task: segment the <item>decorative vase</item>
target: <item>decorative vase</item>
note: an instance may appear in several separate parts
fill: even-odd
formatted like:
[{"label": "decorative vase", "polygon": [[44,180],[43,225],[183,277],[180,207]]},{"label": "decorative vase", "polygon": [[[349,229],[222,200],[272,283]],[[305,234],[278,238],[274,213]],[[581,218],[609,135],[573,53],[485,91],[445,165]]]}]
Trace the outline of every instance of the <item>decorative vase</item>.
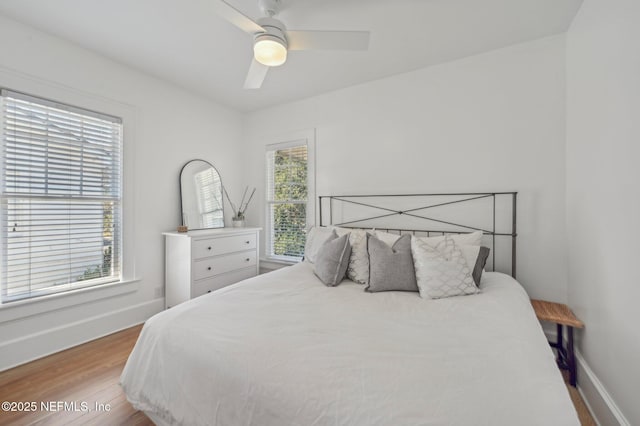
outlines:
[{"label": "decorative vase", "polygon": [[232,219],[232,226],[235,227],[245,227],[245,220],[243,219]]}]

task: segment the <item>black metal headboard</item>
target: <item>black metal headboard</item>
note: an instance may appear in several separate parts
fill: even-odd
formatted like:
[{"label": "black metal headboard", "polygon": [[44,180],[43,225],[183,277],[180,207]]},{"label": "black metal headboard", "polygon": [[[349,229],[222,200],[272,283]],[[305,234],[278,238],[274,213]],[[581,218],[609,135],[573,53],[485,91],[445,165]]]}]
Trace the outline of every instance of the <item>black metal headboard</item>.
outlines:
[{"label": "black metal headboard", "polygon": [[[505,256],[496,257],[496,251],[504,249],[511,251],[510,262],[510,274],[516,278],[517,192],[489,192],[483,193],[404,194],[384,195],[341,195],[319,196],[319,226],[330,225],[358,229],[373,228],[384,231],[402,234],[423,235],[429,236],[434,235],[457,234],[481,230],[490,243],[492,252],[490,269],[495,271],[497,261],[505,265]],[[510,244],[506,244],[507,248],[499,240],[510,240]]]}]

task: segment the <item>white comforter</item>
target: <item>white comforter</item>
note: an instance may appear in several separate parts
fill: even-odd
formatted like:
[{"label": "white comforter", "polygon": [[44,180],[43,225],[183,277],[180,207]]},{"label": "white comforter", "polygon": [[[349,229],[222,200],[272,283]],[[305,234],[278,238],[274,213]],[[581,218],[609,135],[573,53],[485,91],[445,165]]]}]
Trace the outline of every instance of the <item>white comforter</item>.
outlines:
[{"label": "white comforter", "polygon": [[305,263],[260,276],[192,300],[155,316],[147,322],[120,379],[130,403],[147,413],[158,423],[192,425],[476,425],[577,425],[578,421],[554,358],[522,287],[505,274],[484,273],[481,294],[436,300],[422,300],[417,293],[393,292],[370,294],[363,291],[363,287],[346,280],[336,288],[325,287],[313,274],[309,264]]}]

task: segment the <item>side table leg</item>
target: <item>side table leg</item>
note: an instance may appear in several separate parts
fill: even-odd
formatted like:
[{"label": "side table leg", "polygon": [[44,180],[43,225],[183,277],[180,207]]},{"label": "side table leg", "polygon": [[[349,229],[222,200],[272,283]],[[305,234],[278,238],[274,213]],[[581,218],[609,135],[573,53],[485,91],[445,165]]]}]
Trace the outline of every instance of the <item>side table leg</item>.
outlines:
[{"label": "side table leg", "polygon": [[568,363],[567,361],[570,374],[570,382],[571,386],[575,387],[577,382],[577,375],[575,357],[574,351],[573,332],[573,327],[567,325],[568,337],[567,353]]},{"label": "side table leg", "polygon": [[555,346],[557,353],[557,363],[560,368],[568,363],[567,362],[564,350],[563,328],[563,324],[557,324],[557,336]]},{"label": "side table leg", "polygon": [[564,344],[563,339],[563,325],[561,324],[557,324],[557,332],[556,347],[561,348],[562,348]]}]

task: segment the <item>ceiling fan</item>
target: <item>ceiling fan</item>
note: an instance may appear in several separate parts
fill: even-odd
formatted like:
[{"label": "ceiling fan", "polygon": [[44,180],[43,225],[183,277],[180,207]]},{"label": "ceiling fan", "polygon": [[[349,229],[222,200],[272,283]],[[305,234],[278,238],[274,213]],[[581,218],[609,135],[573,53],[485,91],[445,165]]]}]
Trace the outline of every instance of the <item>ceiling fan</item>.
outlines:
[{"label": "ceiling fan", "polygon": [[369,43],[369,31],[307,31],[287,30],[284,24],[274,17],[280,10],[281,0],[258,0],[259,7],[266,16],[255,21],[247,17],[224,0],[213,0],[214,8],[219,15],[242,30],[252,35],[254,39],[254,57],[244,84],[244,89],[256,89],[260,88],[270,67],[280,66],[286,61],[288,51],[301,50],[367,50]]}]

